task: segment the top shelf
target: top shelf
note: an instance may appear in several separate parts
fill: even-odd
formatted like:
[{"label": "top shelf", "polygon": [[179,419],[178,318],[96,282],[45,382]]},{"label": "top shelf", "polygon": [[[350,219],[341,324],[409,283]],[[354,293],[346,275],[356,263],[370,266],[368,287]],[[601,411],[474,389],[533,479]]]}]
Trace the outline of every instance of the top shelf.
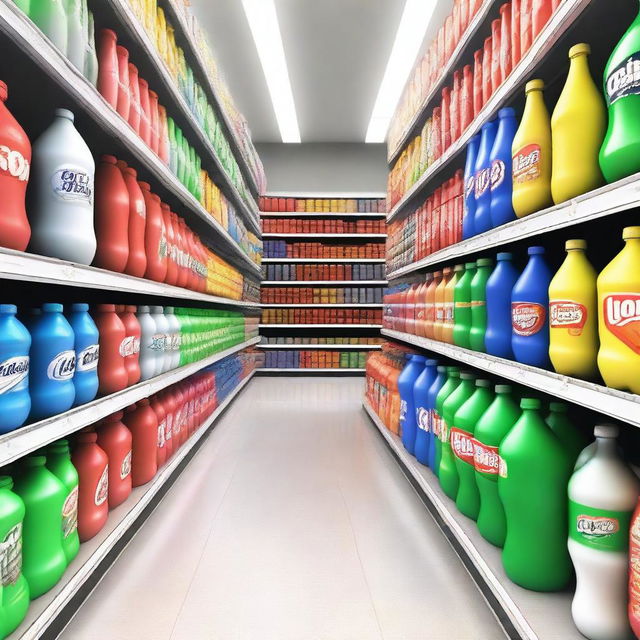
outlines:
[{"label": "top shelf", "polygon": [[269,217],[278,218],[319,218],[323,217],[328,218],[385,218],[387,214],[385,213],[371,213],[343,212],[264,212],[260,211],[260,217],[265,218]]},{"label": "top shelf", "polygon": [[311,198],[318,199],[385,199],[387,195],[386,192],[300,192],[278,191],[270,191],[262,194],[265,197],[298,198],[303,199]]}]

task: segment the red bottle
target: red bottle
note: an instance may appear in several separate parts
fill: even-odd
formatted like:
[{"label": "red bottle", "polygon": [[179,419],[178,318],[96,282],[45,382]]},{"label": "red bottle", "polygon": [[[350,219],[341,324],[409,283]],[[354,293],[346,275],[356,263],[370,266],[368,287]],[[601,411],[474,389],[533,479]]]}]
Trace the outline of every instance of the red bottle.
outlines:
[{"label": "red bottle", "polygon": [[166,428],[166,412],[163,404],[159,396],[157,395],[152,397],[150,404],[156,416],[158,424],[157,435],[157,465],[158,469],[164,465],[167,459],[167,451],[165,438]]},{"label": "red bottle", "polygon": [[440,106],[434,108],[432,114],[432,145],[434,158],[437,159],[443,154],[441,127],[441,112],[442,110]]},{"label": "red bottle", "polygon": [[441,94],[442,95],[441,110],[441,129],[442,153],[445,153],[451,145],[451,125],[450,117],[451,113],[450,111],[451,89],[448,87],[443,87]]},{"label": "red bottle", "polygon": [[0,216],[0,245],[15,250],[23,251],[27,248],[30,238],[31,232],[25,209],[25,198],[31,163],[31,144],[26,134],[5,105],[8,95],[7,85],[0,81],[0,193],[2,193],[2,216]]},{"label": "red bottle", "polygon": [[482,78],[483,106],[487,103],[493,92],[491,77],[492,44],[492,37],[487,37],[484,42],[483,55]]},{"label": "red bottle", "polygon": [[453,20],[452,24],[453,36],[453,47],[455,48],[460,39],[461,33],[460,6],[461,3],[460,0],[454,0],[452,12],[452,16]]},{"label": "red bottle", "polygon": [[531,15],[533,10],[532,5],[533,0],[520,0],[520,9],[519,13],[520,19],[520,53],[521,59],[528,51],[532,42],[532,30]]},{"label": "red bottle", "polygon": [[491,72],[491,79],[492,91],[497,91],[503,80],[500,63],[501,41],[501,19],[494,19],[491,24],[492,53]]},{"label": "red bottle", "polygon": [[95,266],[120,273],[124,271],[129,255],[128,225],[129,221],[129,194],[123,175],[118,167],[116,158],[108,155],[103,155],[96,168],[95,179],[95,226],[97,242],[97,251],[93,262]]},{"label": "red bottle", "polygon": [[520,16],[521,0],[512,0],[511,5],[511,50],[512,68],[514,68],[519,62],[521,58],[520,33]]},{"label": "red bottle", "polygon": [[451,95],[450,120],[451,126],[451,137],[453,143],[459,138],[461,132],[460,127],[461,123],[460,118],[460,108],[461,88],[462,74],[461,70],[455,70],[453,76],[453,85]]},{"label": "red bottle", "polygon": [[130,105],[129,53],[127,49],[121,46],[116,47],[118,62],[118,84],[117,111],[125,120],[129,120]]},{"label": "red bottle", "polygon": [[453,18],[450,13],[445,20],[444,27],[444,55],[446,59],[450,58],[453,51],[454,44],[453,41]]},{"label": "red bottle", "polygon": [[473,73],[471,65],[465,65],[463,71],[461,97],[461,111],[460,115],[461,121],[461,133],[465,131],[472,121],[474,116],[473,82]]},{"label": "red bottle", "polygon": [[127,305],[118,315],[125,329],[125,338],[121,345],[120,351],[124,358],[124,362],[128,377],[128,387],[138,383],[140,379],[141,373],[139,365],[139,358],[141,335],[141,328],[138,320],[136,316],[137,307],[134,305]]},{"label": "red bottle", "polygon": [[177,286],[182,287],[186,286],[188,275],[184,265],[184,249],[185,245],[179,218],[174,212],[171,213],[172,225],[174,234],[175,260],[177,267]]},{"label": "red bottle", "polygon": [[72,462],[78,473],[79,478],[78,499],[78,533],[81,542],[85,542],[95,536],[102,528],[106,522],[108,515],[108,456],[97,443],[98,435],[94,432],[86,432],[76,435],[71,458]]},{"label": "red bottle", "polygon": [[544,27],[551,16],[553,12],[552,0],[537,0],[533,3],[532,28],[532,42]]},{"label": "red bottle", "polygon": [[130,108],[128,121],[131,126],[138,135],[140,134],[141,110],[139,80],[138,70],[137,67],[130,63],[128,66],[129,70],[129,82]]},{"label": "red bottle", "polygon": [[512,68],[512,42],[510,41],[511,35],[511,3],[506,3],[500,6],[500,66],[501,76],[504,81],[510,73]]},{"label": "red bottle", "polygon": [[132,486],[136,487],[145,484],[153,479],[157,471],[157,432],[158,426],[156,414],[152,410],[148,399],[142,399],[135,405],[128,407],[125,413],[124,422],[131,432],[132,436],[132,457],[131,466]]},{"label": "red bottle", "polygon": [[164,203],[161,203],[161,209],[164,223],[168,256],[166,282],[171,285],[176,285],[178,280],[178,266],[176,260],[176,253],[174,229],[173,228],[171,212],[168,205]]},{"label": "red bottle", "polygon": [[98,363],[99,392],[104,395],[114,393],[127,387],[128,375],[124,362],[124,357],[119,350],[126,336],[125,327],[115,311],[115,304],[102,304],[97,306],[93,318],[99,331],[99,349],[100,355]]},{"label": "red bottle", "polygon": [[440,223],[441,197],[441,188],[439,187],[434,190],[433,197],[433,204],[430,235],[431,237],[431,244],[432,252],[435,252],[441,249],[440,242],[440,233],[439,235]]},{"label": "red bottle", "polygon": [[161,399],[165,412],[165,438],[166,460],[168,461],[174,453],[173,437],[173,423],[175,415],[175,403],[171,391],[168,391],[162,394]]},{"label": "red bottle", "polygon": [[98,91],[109,104],[116,110],[118,101],[118,79],[119,81],[117,46],[117,37],[115,31],[108,29],[99,29],[96,44],[99,63],[99,68],[97,86]]},{"label": "red bottle", "polygon": [[169,165],[169,139],[167,115],[166,109],[161,105],[158,106],[159,128],[159,149],[158,154],[163,163]]},{"label": "red bottle", "polygon": [[480,112],[484,104],[483,87],[482,83],[483,79],[483,50],[478,50],[474,52],[473,92],[473,111],[474,119]]},{"label": "red bottle", "polygon": [[139,77],[139,83],[140,105],[141,109],[140,114],[140,129],[139,134],[143,141],[150,147],[151,141],[151,123],[150,102],[149,89],[147,81]]},{"label": "red bottle", "polygon": [[146,214],[145,239],[146,269],[143,277],[159,282],[164,282],[167,272],[167,257],[165,231],[160,198],[150,191],[150,185],[145,182],[139,182],[139,186],[142,192],[145,202]]},{"label": "red bottle", "polygon": [[108,482],[108,506],[110,510],[115,508],[126,500],[131,493],[132,488],[131,475],[132,434],[122,421],[124,413],[120,411],[106,418],[98,429],[98,444],[106,453],[109,461]]},{"label": "red bottle", "polygon": [[129,195],[129,222],[128,229],[129,251],[128,259],[125,269],[125,273],[137,277],[143,277],[146,269],[145,234],[146,218],[146,209],[144,196],[137,181],[137,172],[132,168],[128,167],[124,162],[120,161],[118,165],[122,173]]},{"label": "red bottle", "polygon": [[159,154],[159,109],[158,96],[156,92],[149,90],[150,114],[150,146],[153,152],[157,155]]},{"label": "red bottle", "polygon": [[174,416],[173,428],[174,452],[183,444],[185,438],[184,433],[185,429],[184,422],[186,416],[185,413],[185,405],[184,398],[179,385],[176,385],[173,390],[176,407],[176,410]]}]

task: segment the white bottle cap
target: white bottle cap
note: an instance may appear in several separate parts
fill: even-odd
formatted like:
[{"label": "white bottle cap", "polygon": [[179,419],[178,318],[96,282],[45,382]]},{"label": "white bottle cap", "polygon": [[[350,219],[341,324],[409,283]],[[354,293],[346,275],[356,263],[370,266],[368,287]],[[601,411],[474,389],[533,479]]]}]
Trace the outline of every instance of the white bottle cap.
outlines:
[{"label": "white bottle cap", "polygon": [[609,424],[604,424],[600,425],[596,425],[594,429],[594,436],[597,438],[617,438],[619,434],[619,428],[617,425]]},{"label": "white bottle cap", "polygon": [[69,120],[73,123],[75,118],[74,119],[74,114],[70,110],[62,108],[60,108],[55,110],[55,116],[58,117],[65,118]]}]

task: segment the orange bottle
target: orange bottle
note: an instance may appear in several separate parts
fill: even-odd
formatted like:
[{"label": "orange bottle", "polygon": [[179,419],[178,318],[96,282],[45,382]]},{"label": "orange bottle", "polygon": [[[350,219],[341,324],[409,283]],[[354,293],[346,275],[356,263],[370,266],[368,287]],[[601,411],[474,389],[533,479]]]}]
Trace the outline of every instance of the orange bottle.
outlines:
[{"label": "orange bottle", "polygon": [[390,430],[397,435],[399,435],[399,428],[400,406],[401,402],[398,385],[398,380],[401,370],[394,367],[387,379],[388,383],[387,416],[387,425]]},{"label": "orange bottle", "polygon": [[454,294],[455,286],[464,270],[464,266],[460,264],[455,266],[449,278],[446,283],[444,290],[444,317],[441,340],[452,345],[453,342],[454,318]]},{"label": "orange bottle", "polygon": [[437,341],[442,341],[443,337],[445,316],[445,288],[452,276],[453,272],[450,267],[445,267],[442,272],[442,277],[435,290],[435,317],[433,331],[433,339]]},{"label": "orange bottle", "polygon": [[404,331],[415,336],[415,329],[416,323],[415,319],[416,315],[415,313],[416,309],[415,308],[418,284],[413,283],[407,292],[405,304],[405,322]]},{"label": "orange bottle", "polygon": [[425,338],[434,339],[434,331],[436,315],[436,304],[435,302],[436,290],[442,279],[442,271],[438,271],[433,274],[431,281],[429,283],[425,296]]},{"label": "orange bottle", "polygon": [[640,390],[640,226],[626,227],[623,232],[624,248],[605,268],[600,274],[597,281],[598,313],[600,344],[598,355],[598,366],[603,379],[607,385],[613,388],[639,394]]},{"label": "orange bottle", "polygon": [[419,288],[416,300],[416,335],[422,337],[426,337],[425,328],[426,330],[426,292],[433,277],[432,274],[427,274],[425,281]]}]

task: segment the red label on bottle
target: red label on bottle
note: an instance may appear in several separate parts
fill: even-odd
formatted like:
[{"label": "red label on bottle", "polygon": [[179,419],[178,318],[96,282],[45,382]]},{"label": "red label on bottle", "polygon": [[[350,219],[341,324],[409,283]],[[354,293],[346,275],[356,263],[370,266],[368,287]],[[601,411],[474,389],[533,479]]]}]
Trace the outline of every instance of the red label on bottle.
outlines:
[{"label": "red label on bottle", "polygon": [[455,427],[452,427],[450,431],[450,437],[452,450],[455,456],[464,462],[473,465],[474,463],[474,446],[475,440],[470,432],[468,432]]},{"label": "red label on bottle", "polygon": [[628,607],[630,623],[636,635],[640,629],[640,519],[637,508],[631,522],[629,540],[629,603]]},{"label": "red label on bottle", "polygon": [[583,304],[568,300],[550,300],[549,317],[550,327],[556,329],[568,329],[571,335],[580,335],[585,325],[587,318],[587,308]]},{"label": "red label on bottle", "polygon": [[514,184],[518,183],[522,183],[537,179],[541,174],[540,164],[541,156],[541,147],[537,144],[529,144],[518,150],[512,157],[512,174]]},{"label": "red label on bottle", "polygon": [[606,296],[603,302],[603,312],[605,324],[608,330],[637,354],[640,354],[640,294],[636,293],[620,293]]},{"label": "red label on bottle", "polygon": [[537,303],[519,302],[512,302],[512,327],[515,334],[522,336],[530,336],[535,334],[541,330],[544,325],[546,317],[546,310],[544,306]]},{"label": "red label on bottle", "polygon": [[475,469],[477,472],[493,475],[498,475],[500,467],[500,459],[498,447],[486,445],[476,440],[474,442],[474,456],[473,461]]}]

